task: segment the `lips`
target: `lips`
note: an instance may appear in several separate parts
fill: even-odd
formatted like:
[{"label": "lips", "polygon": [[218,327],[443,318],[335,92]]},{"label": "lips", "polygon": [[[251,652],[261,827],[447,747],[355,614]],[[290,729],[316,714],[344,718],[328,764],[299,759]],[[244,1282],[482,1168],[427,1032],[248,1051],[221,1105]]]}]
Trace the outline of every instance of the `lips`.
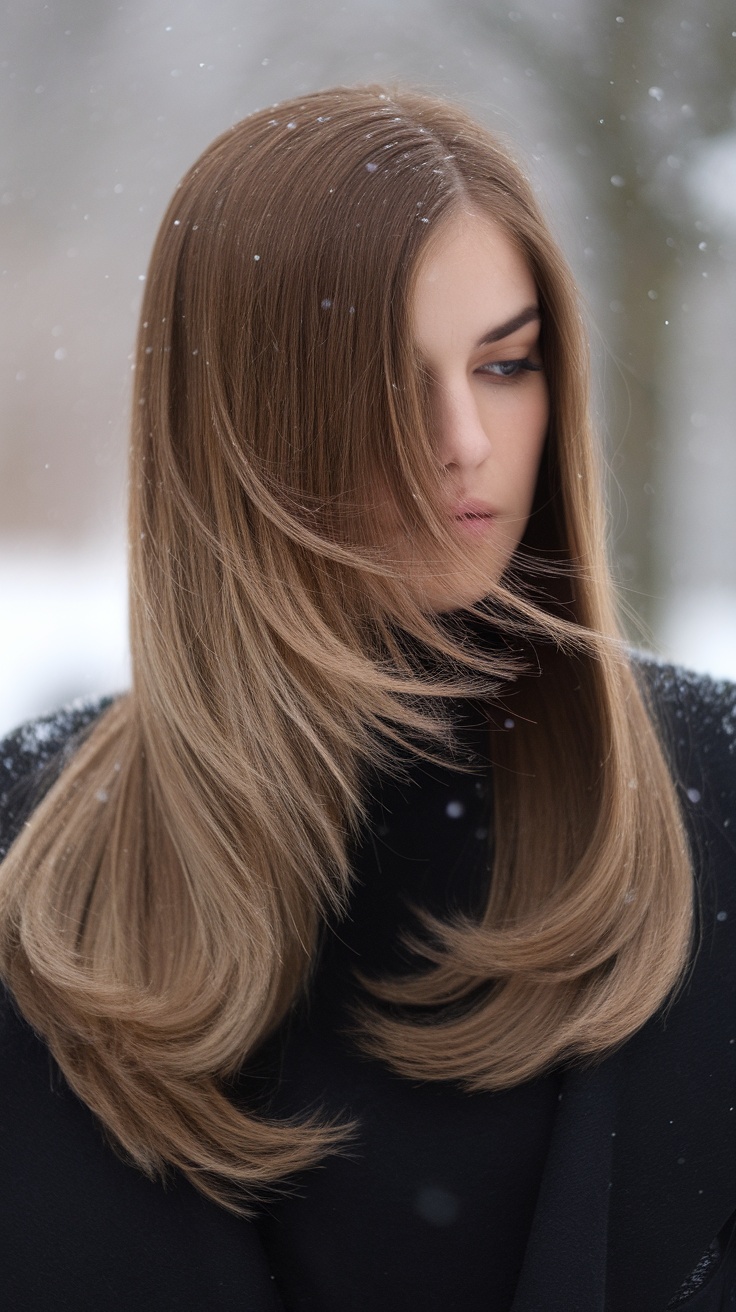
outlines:
[{"label": "lips", "polygon": [[451,508],[451,513],[456,531],[466,538],[485,538],[492,533],[496,517],[496,510],[484,502],[473,499],[467,499],[456,503]]},{"label": "lips", "polygon": [[452,516],[456,519],[486,519],[493,518],[496,512],[493,508],[486,503],[476,500],[465,500],[454,505],[451,510]]}]

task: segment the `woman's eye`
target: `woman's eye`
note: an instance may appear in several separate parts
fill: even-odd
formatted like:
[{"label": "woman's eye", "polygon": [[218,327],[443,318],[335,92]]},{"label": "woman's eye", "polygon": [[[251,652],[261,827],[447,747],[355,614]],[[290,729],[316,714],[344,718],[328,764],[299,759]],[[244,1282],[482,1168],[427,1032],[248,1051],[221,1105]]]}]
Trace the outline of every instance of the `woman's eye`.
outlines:
[{"label": "woman's eye", "polygon": [[502,378],[513,378],[526,371],[541,371],[542,366],[528,358],[493,362],[480,366],[476,372]]}]

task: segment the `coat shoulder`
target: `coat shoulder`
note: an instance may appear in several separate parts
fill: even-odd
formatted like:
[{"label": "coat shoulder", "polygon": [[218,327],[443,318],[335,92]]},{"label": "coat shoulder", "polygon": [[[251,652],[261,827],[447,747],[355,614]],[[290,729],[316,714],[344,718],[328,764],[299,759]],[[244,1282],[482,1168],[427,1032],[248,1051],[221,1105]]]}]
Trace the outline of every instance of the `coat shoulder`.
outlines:
[{"label": "coat shoulder", "polygon": [[717,678],[660,660],[649,654],[636,651],[632,653],[632,663],[656,713],[687,721],[705,734],[711,733],[722,734],[731,745],[731,753],[736,756],[736,682]]},{"label": "coat shoulder", "polygon": [[52,713],[25,722],[0,740],[0,861],[5,856],[25,820],[69,760],[94,722],[115,700],[113,695],[78,700]]},{"label": "coat shoulder", "polygon": [[732,825],[736,832],[736,683],[661,662],[648,655],[634,653],[633,662],[641,686],[660,733],[664,748],[684,805],[719,814],[726,830]]}]

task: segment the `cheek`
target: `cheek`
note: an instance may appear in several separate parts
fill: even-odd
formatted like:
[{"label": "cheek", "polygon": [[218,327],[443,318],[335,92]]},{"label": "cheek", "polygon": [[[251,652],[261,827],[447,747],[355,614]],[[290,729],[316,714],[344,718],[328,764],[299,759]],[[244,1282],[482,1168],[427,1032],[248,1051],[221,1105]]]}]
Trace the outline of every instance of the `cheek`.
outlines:
[{"label": "cheek", "polygon": [[549,407],[546,387],[540,387],[535,393],[519,399],[506,428],[506,448],[509,471],[519,491],[529,496],[533,495],[546,438],[549,420]]},{"label": "cheek", "polygon": [[535,481],[545,444],[549,425],[550,412],[548,392],[546,384],[540,388],[540,395],[536,397],[529,416],[529,459],[534,468],[534,477]]}]

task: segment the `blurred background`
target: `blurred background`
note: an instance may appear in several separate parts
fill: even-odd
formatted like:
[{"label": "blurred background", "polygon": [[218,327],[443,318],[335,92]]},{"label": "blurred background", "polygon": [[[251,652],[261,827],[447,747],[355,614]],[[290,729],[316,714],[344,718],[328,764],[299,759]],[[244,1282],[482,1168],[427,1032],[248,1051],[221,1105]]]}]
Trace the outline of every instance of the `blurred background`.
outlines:
[{"label": "blurred background", "polygon": [[594,361],[596,417],[608,465],[613,557],[633,640],[658,653],[720,676],[736,677],[736,15],[732,0],[517,0],[513,9],[493,0],[235,0],[14,0],[4,6],[0,29],[0,211],[3,237],[0,356],[0,730],[82,694],[121,689],[127,682],[124,501],[131,351],[148,254],[164,208],[181,174],[214,136],[255,108],[338,82],[402,82],[451,96],[515,145],[583,289]]}]

